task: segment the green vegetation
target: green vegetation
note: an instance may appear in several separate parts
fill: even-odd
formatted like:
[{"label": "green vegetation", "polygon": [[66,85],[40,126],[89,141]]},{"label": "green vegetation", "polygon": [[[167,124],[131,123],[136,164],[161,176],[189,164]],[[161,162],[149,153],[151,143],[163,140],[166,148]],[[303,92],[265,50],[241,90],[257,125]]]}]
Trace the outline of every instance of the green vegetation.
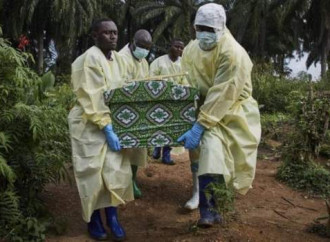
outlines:
[{"label": "green vegetation", "polygon": [[66,86],[51,88],[52,80],[50,73],[41,78],[26,66],[31,56],[13,49],[4,39],[0,38],[0,77],[1,81],[0,90],[0,111],[1,115],[0,126],[0,237],[13,241],[44,241],[46,220],[50,219],[50,214],[45,210],[45,206],[39,196],[47,183],[54,182],[59,182],[67,177],[65,163],[70,161],[70,145],[66,117],[73,100],[71,90]]},{"label": "green vegetation", "polygon": [[330,172],[323,167],[312,162],[305,163],[301,162],[294,162],[291,160],[285,160],[279,169],[277,176],[280,180],[284,182],[293,188],[304,191],[308,192],[315,195],[321,195],[326,197],[330,197]]},{"label": "green vegetation", "polygon": [[[94,1],[84,0],[61,1],[17,0],[0,0],[0,84],[0,237],[10,241],[45,241],[45,232],[53,228],[59,232],[66,229],[58,225],[39,197],[47,183],[56,183],[68,178],[66,167],[71,155],[67,123],[67,115],[75,100],[68,84],[71,62],[89,47],[89,28],[92,21],[102,17],[110,17],[117,23],[119,31],[118,50],[130,40],[137,29],[144,28],[152,32],[154,44],[153,52],[163,55],[171,38],[181,38],[187,42],[194,36],[193,25],[194,14],[200,5],[211,1],[177,0],[125,0]],[[261,146],[272,140],[279,146],[283,161],[278,171],[277,178],[292,187],[312,194],[329,198],[330,194],[330,170],[320,161],[319,156],[330,157],[329,107],[330,72],[325,69],[329,66],[330,34],[330,0],[271,0],[267,1],[253,0],[216,0],[211,2],[224,4],[227,15],[227,25],[234,36],[249,53],[255,65],[252,75],[253,85],[253,94],[261,107],[262,137]],[[292,57],[294,50],[298,55],[306,51],[309,56],[306,64],[321,63],[322,69],[322,80],[315,83],[311,82],[309,77],[305,72],[294,79],[287,77],[290,72],[285,62],[286,58]],[[234,195],[232,189],[216,183],[209,188],[216,198],[216,209],[226,217],[233,207]],[[44,54],[51,40],[55,41],[59,56],[54,72],[44,73]],[[21,35],[27,36],[30,42],[23,51],[16,50]]]},{"label": "green vegetation", "polygon": [[252,77],[253,85],[253,95],[259,103],[261,111],[264,113],[277,113],[279,112],[284,113],[289,111],[288,108],[292,100],[291,99],[298,94],[303,94],[307,90],[309,85],[307,81],[303,79],[290,79],[284,76],[277,76],[275,69],[270,65],[260,64],[255,66]]},{"label": "green vegetation", "polygon": [[284,151],[282,155],[283,159],[283,163],[278,172],[278,178],[296,189],[305,190],[312,193],[329,197],[330,195],[330,172],[322,166],[315,163],[316,159],[319,155],[322,144],[329,142],[327,133],[328,133],[330,102],[328,95],[320,91],[314,92],[311,90],[308,95],[299,98],[294,102],[290,106],[292,117],[293,115],[295,125],[291,127],[291,133],[287,136],[287,140]]},{"label": "green vegetation", "polygon": [[289,128],[289,123],[290,119],[288,114],[279,112],[277,113],[270,113],[272,114],[266,113],[261,115],[261,121],[262,131],[261,144],[265,144],[267,140],[271,139],[276,141],[283,142],[285,139],[287,134],[285,129]]},{"label": "green vegetation", "polygon": [[330,39],[330,20],[329,16],[330,4],[329,0],[270,0],[266,1],[254,0],[249,1],[241,0],[131,0],[122,1],[118,0],[98,0],[92,1],[86,0],[58,1],[42,0],[0,0],[0,24],[3,28],[4,36],[18,42],[20,35],[26,35],[30,40],[30,44],[26,50],[34,54],[37,61],[34,67],[40,74],[44,71],[43,62],[43,48],[47,49],[51,39],[55,40],[57,48],[60,54],[57,70],[69,72],[71,61],[89,47],[88,33],[91,22],[96,19],[103,17],[110,17],[117,23],[119,30],[119,48],[123,47],[132,37],[137,29],[144,28],[151,31],[154,39],[154,51],[159,54],[166,50],[170,40],[174,38],[182,38],[187,44],[194,35],[193,26],[194,16],[198,8],[205,3],[212,2],[221,4],[225,7],[227,15],[227,25],[234,36],[248,51],[252,58],[262,63],[274,63],[274,67],[277,72],[282,75],[289,73],[285,61],[295,51],[299,54],[303,52],[309,52],[307,66],[320,61],[322,68],[322,76],[326,76],[326,66],[329,61]]},{"label": "green vegetation", "polygon": [[229,217],[229,213],[233,211],[234,210],[235,192],[234,188],[232,185],[226,186],[226,185],[222,177],[221,181],[213,182],[207,186],[205,193],[207,198],[210,199],[213,197],[215,204],[215,205],[214,209],[221,215],[223,219],[223,224],[224,222],[225,224]]}]

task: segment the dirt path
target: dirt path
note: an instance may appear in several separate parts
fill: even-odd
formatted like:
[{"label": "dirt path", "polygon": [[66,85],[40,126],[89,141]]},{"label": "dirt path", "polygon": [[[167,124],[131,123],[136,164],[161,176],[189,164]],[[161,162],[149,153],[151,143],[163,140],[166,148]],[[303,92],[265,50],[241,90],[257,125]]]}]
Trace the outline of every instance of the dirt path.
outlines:
[{"label": "dirt path", "polygon": [[[120,207],[120,220],[127,233],[127,241],[137,242],[148,241],[255,241],[328,241],[313,234],[305,232],[306,226],[314,219],[327,213],[324,203],[321,199],[311,199],[301,193],[294,191],[275,180],[275,172],[279,162],[267,160],[259,160],[253,189],[245,196],[236,196],[236,214],[226,227],[217,226],[211,229],[192,232],[189,228],[198,220],[198,210],[188,213],[181,207],[190,196],[191,176],[187,153],[179,156],[173,156],[176,161],[176,166],[168,166],[152,161],[147,168],[139,170],[138,178],[143,194],[143,198],[130,203],[126,206]],[[75,185],[62,184],[57,186],[49,186],[44,196],[52,212],[57,216],[67,218],[67,232],[62,236],[49,235],[47,241],[92,241],[86,232],[86,226],[81,218],[79,197]]]}]

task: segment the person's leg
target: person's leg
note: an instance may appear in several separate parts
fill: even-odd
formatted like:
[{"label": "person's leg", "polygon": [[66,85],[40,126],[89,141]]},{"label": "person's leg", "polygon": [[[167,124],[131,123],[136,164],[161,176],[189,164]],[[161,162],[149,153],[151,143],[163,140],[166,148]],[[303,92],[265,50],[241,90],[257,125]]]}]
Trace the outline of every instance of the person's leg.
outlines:
[{"label": "person's leg", "polygon": [[123,228],[120,224],[118,220],[117,209],[117,207],[109,207],[105,208],[105,211],[107,223],[110,228],[113,238],[117,241],[119,241],[125,239],[126,235],[126,234]]},{"label": "person's leg", "polygon": [[[214,210],[215,206],[215,201],[211,190],[206,189],[210,183],[224,182],[224,176],[228,174],[231,169],[231,164],[226,164],[226,158],[228,154],[228,145],[224,143],[223,130],[219,127],[215,127],[205,131],[203,135],[200,148],[198,173],[200,201],[199,202],[200,217],[197,226],[206,228],[211,226],[215,223],[221,222],[221,218],[219,214]],[[208,197],[206,197],[206,192],[211,195]]]},{"label": "person's leg", "polygon": [[199,227],[206,228],[211,227],[213,224],[222,222],[221,221],[221,216],[213,209],[215,209],[215,205],[214,198],[211,191],[211,196],[209,200],[206,195],[206,190],[209,184],[215,182],[220,182],[220,180],[209,174],[207,174],[198,177],[199,181],[199,189],[200,187],[199,196],[199,200],[200,219],[199,219],[197,224]]},{"label": "person's leg", "polygon": [[138,168],[139,167],[135,165],[131,165],[132,170],[132,174],[133,186],[134,198],[136,198],[136,199],[141,197],[142,196],[142,192],[141,191],[138,187],[136,181],[136,177]]},{"label": "person's leg", "polygon": [[105,240],[107,239],[107,235],[105,230],[103,226],[100,214],[100,210],[95,210],[92,214],[90,221],[87,225],[89,234],[93,239],[100,240]]},{"label": "person's leg", "polygon": [[162,162],[163,163],[169,165],[173,165],[175,164],[173,160],[171,158],[171,154],[170,156],[171,150],[172,148],[168,146],[165,146],[164,148],[163,146]]},{"label": "person's leg", "polygon": [[198,162],[194,162],[192,163],[191,164],[191,168],[192,176],[193,188],[192,195],[191,199],[187,201],[184,207],[187,209],[192,210],[197,209],[199,204],[199,185],[197,173],[198,171]]},{"label": "person's leg", "polygon": [[153,152],[152,157],[155,159],[159,159],[161,155],[161,147],[155,147]]}]

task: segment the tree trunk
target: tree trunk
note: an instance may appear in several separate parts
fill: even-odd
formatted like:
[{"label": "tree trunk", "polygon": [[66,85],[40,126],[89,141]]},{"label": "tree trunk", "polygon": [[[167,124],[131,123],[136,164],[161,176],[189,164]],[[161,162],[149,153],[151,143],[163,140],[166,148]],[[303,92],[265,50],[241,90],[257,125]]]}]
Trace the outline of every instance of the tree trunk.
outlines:
[{"label": "tree trunk", "polygon": [[321,78],[324,78],[326,74],[327,68],[327,56],[326,49],[324,48],[322,48],[321,59]]},{"label": "tree trunk", "polygon": [[258,47],[259,53],[259,55],[264,61],[265,57],[265,51],[266,35],[267,27],[266,18],[263,18],[261,23],[260,38],[260,45]]},{"label": "tree trunk", "polygon": [[184,18],[185,26],[183,30],[182,37],[183,41],[186,43],[188,43],[192,36],[191,30],[192,28],[190,24],[191,24],[190,17],[191,19],[191,7],[193,3],[191,1],[187,0],[185,1],[181,1],[183,13],[184,14]]},{"label": "tree trunk", "polygon": [[128,7],[126,15],[127,25],[127,38],[125,42],[127,43],[131,41],[132,40],[135,33],[132,33],[132,27],[130,9],[132,2],[131,4],[131,0],[129,0],[127,4],[128,4]]},{"label": "tree trunk", "polygon": [[37,66],[38,73],[40,76],[43,72],[44,60],[44,53],[43,48],[44,50],[43,32],[39,35],[38,40],[38,68]]},{"label": "tree trunk", "polygon": [[327,30],[326,28],[324,35],[322,39],[321,48],[321,78],[325,78],[326,77],[327,67],[328,59],[328,55],[330,48],[330,30]]}]

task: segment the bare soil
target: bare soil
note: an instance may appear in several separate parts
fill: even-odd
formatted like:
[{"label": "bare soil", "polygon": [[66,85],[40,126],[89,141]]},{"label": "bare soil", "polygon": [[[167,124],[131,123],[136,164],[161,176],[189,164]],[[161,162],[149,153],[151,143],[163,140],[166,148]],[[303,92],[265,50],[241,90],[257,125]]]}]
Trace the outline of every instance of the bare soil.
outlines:
[{"label": "bare soil", "polygon": [[[210,229],[196,229],[195,224],[199,217],[198,210],[189,213],[183,207],[184,203],[191,197],[191,178],[190,165],[187,152],[181,155],[173,155],[177,165],[168,166],[156,161],[151,161],[147,167],[138,171],[138,181],[144,197],[119,208],[120,221],[127,233],[127,241],[137,242],[148,241],[180,241],[184,242],[197,241],[288,241],[292,242],[311,241],[327,241],[329,240],[307,232],[306,228],[315,219],[327,214],[324,201],[319,198],[309,198],[307,194],[295,191],[289,188],[275,179],[276,170],[280,163],[276,157],[268,152],[260,151],[255,181],[251,190],[245,196],[237,195],[235,203],[235,211],[226,225],[218,225]],[[81,218],[81,208],[78,194],[75,184],[48,185],[43,196],[47,203],[50,210],[57,219],[66,221],[67,231],[62,236],[49,235],[46,241],[93,241],[87,234],[85,222]]]}]

